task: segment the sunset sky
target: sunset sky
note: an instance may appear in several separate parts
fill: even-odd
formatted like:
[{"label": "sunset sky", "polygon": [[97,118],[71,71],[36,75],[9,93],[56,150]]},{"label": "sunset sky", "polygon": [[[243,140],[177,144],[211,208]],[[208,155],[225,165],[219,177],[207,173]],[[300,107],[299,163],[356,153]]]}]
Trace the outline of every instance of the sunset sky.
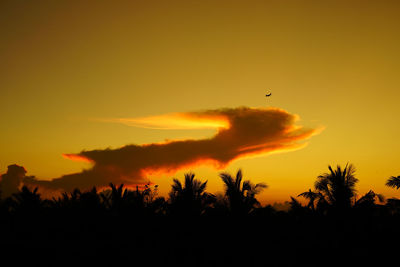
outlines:
[{"label": "sunset sky", "polygon": [[[186,140],[208,140],[211,148],[219,149],[224,131],[240,129],[238,150],[257,147],[256,154],[231,155],[233,162],[219,155],[202,160],[195,160],[185,168],[167,172],[158,170],[142,178],[159,185],[161,195],[167,195],[173,177],[182,179],[185,172],[192,171],[202,180],[208,180],[208,192],[223,191],[222,183],[218,175],[222,170],[233,174],[241,167],[245,178],[257,183],[264,182],[269,186],[258,198],[263,203],[283,202],[313,187],[316,177],[328,170],[328,165],[353,163],[357,169],[358,193],[363,194],[371,189],[388,197],[400,197],[400,192],[385,186],[387,178],[400,175],[400,110],[399,106],[400,92],[400,1],[250,1],[29,1],[0,1],[0,173],[5,173],[9,164],[21,165],[39,180],[49,180],[91,168],[93,163],[70,160],[71,155],[79,155],[98,162],[105,160],[99,151],[115,151],[129,144],[140,150],[143,144],[159,143],[172,144]],[[271,139],[276,147],[263,150],[258,147]],[[236,115],[246,119],[232,124]],[[224,147],[231,147],[228,140]],[[272,97],[264,96],[271,91]]]}]

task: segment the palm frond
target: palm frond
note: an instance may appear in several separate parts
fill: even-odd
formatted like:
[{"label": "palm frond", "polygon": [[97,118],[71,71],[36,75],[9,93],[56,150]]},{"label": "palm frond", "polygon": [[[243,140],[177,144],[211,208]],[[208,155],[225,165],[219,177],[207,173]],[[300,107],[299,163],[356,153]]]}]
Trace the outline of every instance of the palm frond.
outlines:
[{"label": "palm frond", "polygon": [[381,194],[376,194],[377,197],[380,203],[384,203],[386,200],[385,196]]},{"label": "palm frond", "polygon": [[241,169],[240,168],[237,172],[235,182],[235,187],[238,189],[240,189],[240,185],[243,177]]},{"label": "palm frond", "polygon": [[182,192],[183,189],[182,186],[181,182],[178,179],[174,178],[173,180],[172,189],[173,191],[178,192]]},{"label": "palm frond", "polygon": [[400,176],[394,177],[396,176],[391,176],[387,181],[385,184],[387,186],[393,188],[399,189],[400,187]]},{"label": "palm frond", "polygon": [[220,173],[219,175],[222,180],[223,181],[225,186],[229,188],[230,188],[234,185],[234,181],[232,176],[228,173]]}]

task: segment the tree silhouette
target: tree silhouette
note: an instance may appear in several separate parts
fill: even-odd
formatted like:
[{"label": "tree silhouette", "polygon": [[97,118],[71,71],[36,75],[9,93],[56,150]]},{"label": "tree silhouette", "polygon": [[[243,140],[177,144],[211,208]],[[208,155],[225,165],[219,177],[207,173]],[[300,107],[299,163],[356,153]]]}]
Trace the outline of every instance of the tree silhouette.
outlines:
[{"label": "tree silhouette", "polygon": [[124,189],[124,185],[122,183],[119,187],[111,183],[109,185],[111,189],[111,191],[105,192],[101,196],[108,210],[115,214],[117,214],[124,213],[128,208],[128,189]]},{"label": "tree silhouette", "polygon": [[101,193],[98,193],[96,187],[94,187],[90,190],[83,192],[76,188],[72,192],[68,193],[64,192],[61,196],[57,198],[53,198],[49,206],[53,208],[53,212],[57,214],[66,220],[73,220],[74,217],[86,218],[85,220],[89,219],[94,220],[106,212],[106,207],[101,197]]},{"label": "tree silhouette", "polygon": [[268,186],[263,183],[254,184],[247,180],[242,183],[243,178],[241,169],[239,169],[236,174],[236,177],[234,178],[228,173],[224,172],[220,174],[220,176],[225,186],[225,195],[227,199],[229,204],[229,208],[233,215],[242,215],[249,214],[259,203],[255,196]]},{"label": "tree silhouette", "polygon": [[136,190],[132,191],[128,190],[127,198],[132,209],[138,214],[144,215],[144,214],[148,215],[158,213],[162,213],[165,205],[165,200],[161,197],[157,197],[158,191],[158,185],[154,185],[154,190],[151,189],[150,184],[146,184],[143,190],[139,190],[139,186],[136,186]]},{"label": "tree silhouette", "polygon": [[147,211],[148,214],[158,215],[162,215],[165,214],[166,210],[166,202],[164,197],[158,197],[158,185],[154,185],[154,189],[151,189],[150,184],[146,184],[144,190],[140,192],[137,187],[136,191],[138,195],[141,195],[140,199],[142,199],[143,203],[143,207],[145,207]]},{"label": "tree silhouette", "polygon": [[99,194],[105,207],[111,214],[116,215],[133,215],[137,216],[159,214],[163,214],[165,211],[165,199],[162,197],[157,197],[158,191],[158,185],[155,185],[153,190],[150,186],[150,184],[145,185],[143,190],[139,189],[139,186],[136,186],[136,190],[129,190],[128,188],[124,188],[124,185],[117,186],[111,183],[110,184],[110,189],[104,191]]},{"label": "tree silhouette", "polygon": [[88,214],[97,214],[103,211],[104,207],[103,203],[101,202],[101,198],[97,191],[96,187],[93,187],[92,190],[81,193],[79,197],[79,207],[80,209]]},{"label": "tree silhouette", "polygon": [[289,214],[293,216],[295,218],[303,217],[305,215],[309,214],[310,210],[308,207],[304,207],[297,199],[291,196],[290,195],[289,207],[289,211],[288,209]]},{"label": "tree silhouette", "polygon": [[[397,240],[400,235],[398,228],[400,220],[400,200],[392,198],[383,206],[384,197],[371,190],[364,195],[356,199],[355,188],[354,166],[346,164],[345,168],[338,167],[334,169],[329,166],[329,172],[318,176],[315,187],[289,199],[285,206],[290,205],[290,209],[275,209],[271,206],[261,207],[256,198],[258,193],[267,187],[264,183],[254,184],[244,179],[241,169],[233,176],[228,173],[219,173],[226,190],[214,196],[206,192],[208,182],[196,179],[194,173],[186,173],[183,180],[173,179],[168,201],[157,196],[157,186],[145,185],[132,188],[111,184],[105,191],[98,191],[95,187],[87,191],[74,190],[51,200],[42,199],[37,188],[23,187],[10,197],[0,201],[0,225],[2,230],[2,257],[34,257],[45,251],[44,257],[74,257],[81,258],[108,257],[112,260],[128,254],[152,260],[151,256],[158,255],[161,264],[177,266],[183,262],[190,262],[194,265],[206,265],[212,262],[224,265],[239,263],[243,265],[263,265],[266,259],[253,256],[264,251],[270,252],[267,260],[273,265],[278,264],[304,266],[311,250],[321,261],[327,257],[340,258],[344,251],[350,251],[357,256],[373,250],[387,256],[387,248],[381,250],[370,245]],[[240,249],[241,257],[233,257],[231,252],[237,250],[238,244],[246,244],[245,248]],[[345,211],[352,211],[351,216],[330,216],[337,214],[346,214]],[[259,239],[266,240],[261,248],[257,244]],[[307,204],[300,203],[298,197],[306,199]],[[362,240],[354,247],[354,240]],[[295,256],[286,260],[288,254]],[[302,246],[292,246],[298,242]]]},{"label": "tree silhouette", "polygon": [[207,185],[207,181],[203,183],[199,180],[195,179],[195,173],[185,173],[184,185],[177,179],[173,179],[173,183],[169,194],[170,200],[170,208],[172,213],[190,215],[194,216],[203,214],[208,207],[214,202],[215,198],[213,195],[206,192],[205,191]]},{"label": "tree silhouette", "polygon": [[377,200],[378,201],[382,203],[385,201],[385,197],[381,194],[378,194],[371,190],[368,192],[360,198],[355,202],[355,205],[359,205],[364,203],[373,204],[375,204]]},{"label": "tree silhouette", "polygon": [[391,176],[387,181],[385,185],[389,187],[395,188],[398,189],[400,188],[400,176],[394,177],[396,176]]},{"label": "tree silhouette", "polygon": [[385,206],[388,208],[391,215],[396,215],[400,214],[400,199],[394,198],[388,198]]},{"label": "tree silhouette", "polygon": [[20,214],[24,214],[25,215],[39,213],[43,207],[44,202],[41,198],[41,196],[38,192],[38,188],[37,187],[32,190],[31,190],[26,186],[21,187],[21,191],[17,193],[13,193],[12,197],[11,198],[11,204],[14,211]]},{"label": "tree silhouette", "polygon": [[[387,200],[386,206],[389,210],[392,215],[396,215],[400,214],[400,200],[396,198],[391,198]],[[386,181],[385,185],[389,187],[399,189],[400,187],[400,176],[394,177],[396,176],[392,176]]]},{"label": "tree silhouette", "polygon": [[313,211],[315,211],[315,201],[323,197],[321,193],[312,191],[310,188],[309,191],[304,192],[298,195],[298,197],[304,197],[304,198],[309,200],[309,202],[307,206],[309,208]]},{"label": "tree silhouette", "polygon": [[385,198],[383,195],[375,193],[375,192],[371,190],[368,192],[356,201],[354,205],[354,208],[366,214],[373,214],[374,210],[376,210],[377,207],[376,202],[380,202],[381,203],[385,202]]},{"label": "tree silhouette", "polygon": [[328,167],[330,172],[319,175],[315,184],[315,189],[322,194],[329,204],[332,209],[336,212],[342,212],[349,209],[351,206],[351,201],[355,194],[355,185],[359,180],[354,176],[355,170],[354,165],[350,164],[346,164],[345,168],[343,169],[338,165],[335,170],[329,165]]},{"label": "tree silhouette", "polygon": [[52,201],[55,208],[64,209],[76,209],[79,204],[80,194],[81,196],[81,192],[80,190],[76,188],[71,193],[63,192],[61,196],[57,198],[53,197]]}]

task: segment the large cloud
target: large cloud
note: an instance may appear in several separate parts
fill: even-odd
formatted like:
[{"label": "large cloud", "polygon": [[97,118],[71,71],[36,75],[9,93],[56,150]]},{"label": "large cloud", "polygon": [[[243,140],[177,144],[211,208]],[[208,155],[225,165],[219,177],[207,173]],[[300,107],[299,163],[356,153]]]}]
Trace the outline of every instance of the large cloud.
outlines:
[{"label": "large cloud", "polygon": [[297,117],[281,109],[271,108],[256,108],[240,107],[205,111],[173,114],[160,116],[134,119],[118,119],[114,121],[130,125],[154,128],[192,128],[217,127],[217,132],[212,138],[196,140],[180,140],[158,143],[139,145],[129,145],[116,149],[103,149],[87,151],[83,151],[77,154],[68,154],[64,156],[74,159],[81,159],[90,161],[94,163],[93,168],[81,172],[67,175],[48,181],[28,180],[24,182],[54,189],[60,189],[69,191],[77,187],[84,189],[94,186],[105,186],[111,183],[138,184],[146,182],[146,174],[153,172],[175,171],[189,166],[203,164],[212,164],[220,169],[233,160],[251,155],[268,153],[299,148],[303,146],[298,141],[308,138],[319,131],[314,129],[308,129],[295,125]]},{"label": "large cloud", "polygon": [[26,178],[25,173],[26,175],[26,170],[21,166],[19,166],[15,164],[8,166],[7,173],[0,175],[1,179],[0,180],[0,187],[1,197],[4,198],[11,196],[13,193],[17,193],[19,189],[24,178]]}]

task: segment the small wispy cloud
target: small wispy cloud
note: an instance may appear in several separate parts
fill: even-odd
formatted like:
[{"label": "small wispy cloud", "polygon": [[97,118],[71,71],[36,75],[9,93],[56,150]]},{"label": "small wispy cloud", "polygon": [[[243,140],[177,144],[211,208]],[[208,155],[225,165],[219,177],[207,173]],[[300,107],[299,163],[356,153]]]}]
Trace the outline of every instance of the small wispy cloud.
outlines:
[{"label": "small wispy cloud", "polygon": [[174,113],[157,116],[152,116],[137,118],[120,118],[108,120],[113,122],[120,123],[130,126],[155,129],[202,129],[225,128],[230,128],[229,121],[226,117],[220,116],[214,116],[205,114],[191,113]]}]

